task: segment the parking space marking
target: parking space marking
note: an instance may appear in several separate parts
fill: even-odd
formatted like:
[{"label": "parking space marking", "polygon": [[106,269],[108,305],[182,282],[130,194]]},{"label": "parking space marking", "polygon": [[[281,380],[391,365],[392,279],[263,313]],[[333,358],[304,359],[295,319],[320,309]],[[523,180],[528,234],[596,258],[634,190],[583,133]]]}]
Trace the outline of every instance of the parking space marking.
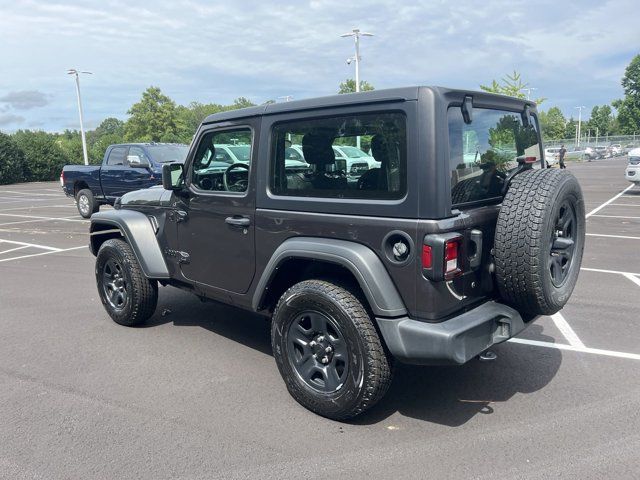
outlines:
[{"label": "parking space marking", "polygon": [[81,221],[75,218],[78,216],[70,216],[72,217],[49,218],[45,218],[45,217],[37,219],[17,221],[10,222],[0,223],[0,227],[4,226],[20,224],[40,222],[51,221],[58,221],[56,220],[65,221]]},{"label": "parking space marking", "polygon": [[630,203],[612,203],[608,205],[611,206],[621,206],[628,207],[626,206],[636,207],[640,207],[640,204]]},{"label": "parking space marking", "polygon": [[0,213],[0,216],[23,218],[43,220],[54,220],[74,222],[79,222],[86,223],[89,221],[87,220],[76,218],[80,215],[76,215],[69,217],[53,217],[39,216],[18,214]]},{"label": "parking space marking", "polygon": [[550,316],[558,329],[566,339],[570,345],[577,347],[585,347],[585,346],[560,312],[558,312]]},{"label": "parking space marking", "polygon": [[637,276],[630,274],[625,274],[623,275],[637,285],[640,286],[640,278],[637,277]]},{"label": "parking space marking", "polygon": [[640,276],[640,273],[628,272],[611,270],[601,269],[591,268],[585,267],[581,267],[581,270],[586,271],[615,274],[623,275],[627,275]]},{"label": "parking space marking", "polygon": [[48,193],[40,193],[40,191],[20,191],[4,190],[0,190],[1,193],[6,193],[22,195],[26,195],[47,196],[53,196],[60,197],[60,194]]},{"label": "parking space marking", "polygon": [[61,249],[54,247],[47,246],[36,244],[29,243],[10,240],[0,239],[0,244],[5,243],[24,246],[27,247],[32,247],[37,248],[54,251],[60,251]]},{"label": "parking space marking", "polygon": [[43,205],[36,207],[32,206],[12,207],[13,208],[2,209],[3,212],[21,210],[38,208],[36,209],[51,208],[77,208],[75,204],[66,204],[62,205]]},{"label": "parking space marking", "polygon": [[612,238],[627,239],[631,239],[640,240],[640,237],[632,236],[615,235],[605,234],[596,234],[586,233],[586,236],[605,237]]},{"label": "parking space marking", "polygon": [[611,215],[607,215],[595,214],[597,215],[592,215],[592,217],[609,218],[629,219],[640,219],[640,217],[634,216],[621,216]]},{"label": "parking space marking", "polygon": [[26,255],[4,259],[0,259],[0,263],[27,258],[46,255],[65,252],[74,250],[83,249],[88,249],[88,245],[74,247],[63,249],[57,249],[53,251],[49,251],[33,254]]},{"label": "parking space marking", "polygon": [[632,184],[626,188],[621,192],[616,195],[604,203],[592,210],[591,212],[587,213],[585,217],[588,218],[593,215],[600,211],[603,208],[608,205],[612,203],[620,197],[629,190],[634,187],[634,184]]},{"label": "parking space marking", "polygon": [[630,353],[584,347],[562,344],[540,341],[524,339],[513,337],[508,342],[528,345],[563,350],[607,356],[622,358],[636,360],[640,360],[640,354]]},{"label": "parking space marking", "polygon": [[27,246],[20,246],[8,250],[0,251],[0,255],[11,252],[23,249],[30,248]]}]

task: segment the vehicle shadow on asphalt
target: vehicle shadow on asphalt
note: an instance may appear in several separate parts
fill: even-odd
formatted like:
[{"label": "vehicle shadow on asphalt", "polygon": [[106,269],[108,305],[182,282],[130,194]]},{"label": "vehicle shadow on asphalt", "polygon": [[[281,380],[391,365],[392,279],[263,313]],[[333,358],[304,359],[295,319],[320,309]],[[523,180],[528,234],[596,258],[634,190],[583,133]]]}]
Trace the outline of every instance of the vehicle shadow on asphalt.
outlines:
[{"label": "vehicle shadow on asphalt", "polygon": [[[493,404],[507,401],[517,394],[528,394],[544,388],[556,375],[562,362],[562,352],[557,349],[532,347],[525,345],[506,343],[492,349],[499,358],[490,362],[484,362],[474,359],[461,366],[427,366],[397,365],[393,382],[386,396],[368,412],[349,423],[367,425],[380,422],[397,412],[404,416],[453,427],[461,426],[478,414],[494,414]],[[539,341],[554,342],[553,338],[543,334],[541,325],[534,324],[527,331],[528,337]]]},{"label": "vehicle shadow on asphalt", "polygon": [[[562,361],[561,350],[507,343],[496,346],[493,350],[499,357],[492,362],[481,362],[475,359],[462,366],[417,366],[397,364],[394,379],[388,392],[378,405],[349,422],[353,425],[369,425],[381,422],[397,412],[404,416],[453,427],[461,426],[478,414],[493,414],[493,403],[509,401],[517,393],[526,394],[540,390],[552,380],[558,371]],[[270,341],[270,323],[265,317],[226,305],[213,302],[200,302],[192,295],[178,290],[166,288],[161,290],[157,313],[141,328],[148,328],[170,323],[179,326],[197,326],[268,355],[272,356]],[[542,333],[542,326],[534,324],[527,330],[529,338],[540,341],[553,342],[553,338]]]}]

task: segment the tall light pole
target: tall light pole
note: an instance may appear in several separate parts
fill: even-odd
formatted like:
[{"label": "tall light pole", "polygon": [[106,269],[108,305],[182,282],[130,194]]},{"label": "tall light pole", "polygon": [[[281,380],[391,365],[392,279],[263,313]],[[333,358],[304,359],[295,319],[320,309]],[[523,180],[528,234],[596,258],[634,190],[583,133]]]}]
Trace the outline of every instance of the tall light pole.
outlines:
[{"label": "tall light pole", "polygon": [[534,87],[528,87],[526,88],[522,88],[522,90],[527,92],[527,100],[530,100],[530,95],[531,91],[536,90],[538,89]]},{"label": "tall light pole", "polygon": [[361,58],[359,48],[360,50],[360,37],[365,36],[373,36],[373,33],[362,32],[357,28],[353,28],[352,32],[346,33],[341,35],[341,37],[354,37],[355,45],[355,56],[346,60],[348,64],[355,60],[356,92],[360,92],[360,80],[359,69]]},{"label": "tall light pole", "polygon": [[82,106],[80,89],[79,78],[79,73],[86,74],[92,74],[92,72],[84,71],[79,72],[75,69],[69,69],[67,73],[70,75],[75,75],[76,89],[78,106],[80,123],[80,127],[82,143],[83,150],[84,164],[87,165],[89,164],[87,150],[86,141],[83,123],[83,110]]},{"label": "tall light pole", "polygon": [[[356,92],[360,92],[360,74],[359,70],[361,58],[360,55],[360,37],[365,36],[373,36],[373,33],[362,32],[357,28],[353,28],[351,32],[347,33],[341,35],[341,37],[354,37],[355,45],[355,56],[347,59],[347,64],[351,64],[351,61],[355,61],[355,88]],[[360,148],[360,136],[356,136],[356,142],[357,148]]]},{"label": "tall light pole", "polygon": [[577,133],[577,146],[581,145],[580,144],[581,132],[581,117],[582,109],[587,108],[584,106],[576,106],[578,107],[574,107],[579,110],[578,128]]}]

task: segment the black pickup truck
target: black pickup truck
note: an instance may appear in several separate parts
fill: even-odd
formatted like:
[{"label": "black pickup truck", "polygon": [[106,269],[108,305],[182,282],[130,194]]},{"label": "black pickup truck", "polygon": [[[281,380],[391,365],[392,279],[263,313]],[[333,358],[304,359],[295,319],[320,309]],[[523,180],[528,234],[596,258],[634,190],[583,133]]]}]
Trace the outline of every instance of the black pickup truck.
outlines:
[{"label": "black pickup truck", "polygon": [[113,204],[116,198],[120,197],[128,192],[161,184],[162,164],[176,162],[184,162],[188,151],[188,146],[183,144],[153,143],[112,144],[107,149],[101,166],[68,165],[64,167],[60,177],[61,186],[66,195],[75,198],[79,212],[85,218],[89,218],[93,213],[97,212],[102,204]]}]

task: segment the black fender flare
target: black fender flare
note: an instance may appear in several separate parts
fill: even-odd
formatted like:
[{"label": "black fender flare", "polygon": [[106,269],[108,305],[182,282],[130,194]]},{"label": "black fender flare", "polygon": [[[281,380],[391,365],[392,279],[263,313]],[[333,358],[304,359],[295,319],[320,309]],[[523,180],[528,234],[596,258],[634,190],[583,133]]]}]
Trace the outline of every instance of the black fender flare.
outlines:
[{"label": "black fender flare", "polygon": [[[98,253],[94,247],[93,237],[105,234],[112,233],[115,229],[119,230],[131,247],[146,277],[152,279],[169,279],[170,275],[153,227],[149,218],[144,213],[132,210],[110,210],[93,214],[91,218],[90,233],[92,240],[90,244],[91,251],[94,255]],[[105,230],[105,226],[110,227]]]},{"label": "black fender flare", "polygon": [[349,241],[333,239],[306,237],[296,237],[284,241],[275,251],[266,266],[260,278],[253,296],[252,303],[253,309],[257,311],[264,300],[268,286],[279,268],[285,261],[294,258],[309,259],[337,264],[346,268],[354,275],[369,303],[370,308],[377,317],[394,317],[407,315],[407,310],[386,268],[378,256],[371,249],[364,245]]}]

